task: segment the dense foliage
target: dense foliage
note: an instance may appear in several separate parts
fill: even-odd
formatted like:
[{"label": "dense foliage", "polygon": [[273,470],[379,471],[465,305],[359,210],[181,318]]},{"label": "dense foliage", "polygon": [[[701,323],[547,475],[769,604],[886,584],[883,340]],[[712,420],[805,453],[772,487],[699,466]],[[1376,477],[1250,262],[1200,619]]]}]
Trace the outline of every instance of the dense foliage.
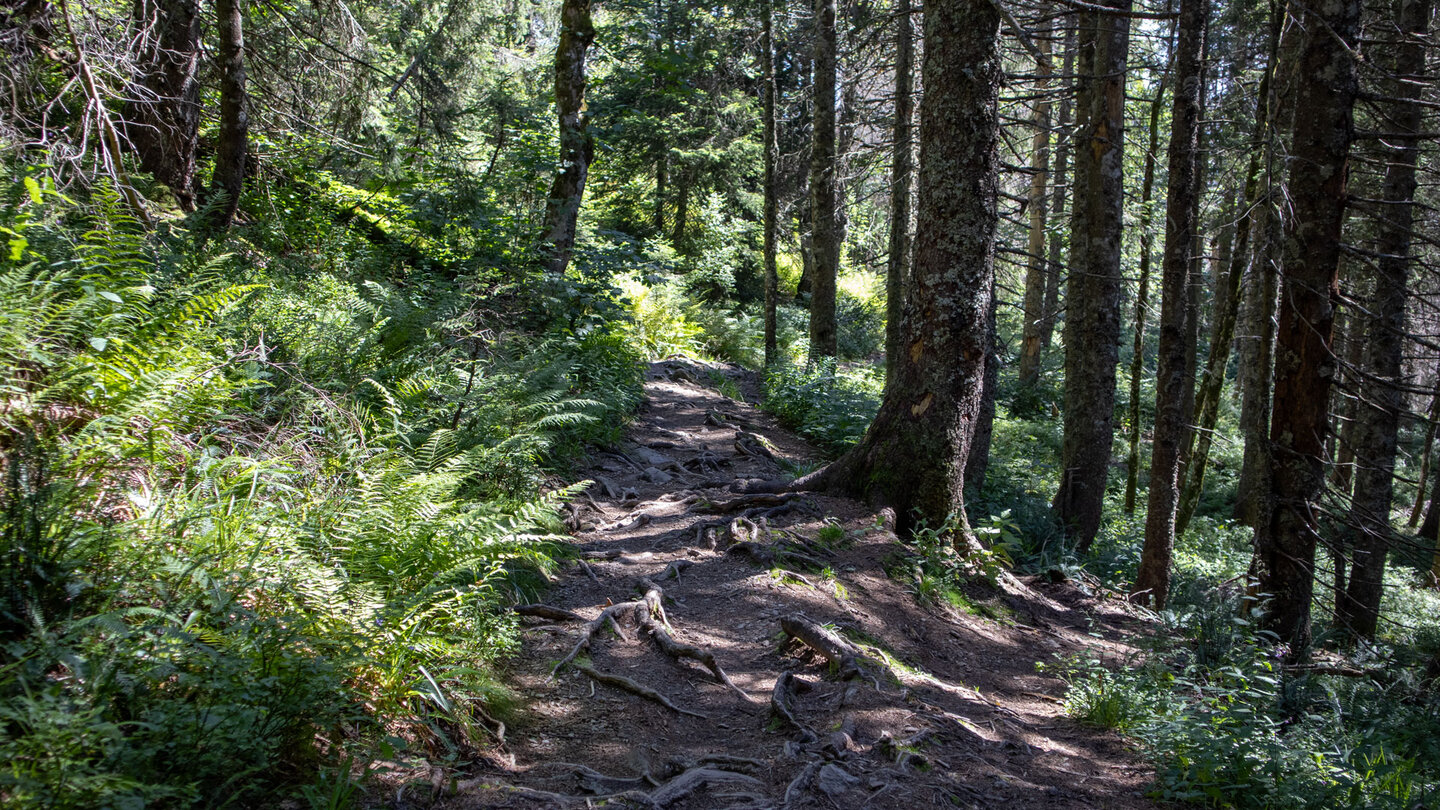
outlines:
[{"label": "dense foliage", "polygon": [[[7,10],[0,51],[0,449],[0,803],[52,807],[351,806],[369,767],[468,762],[502,736],[518,700],[504,685],[503,662],[519,645],[511,605],[538,597],[568,552],[561,513],[574,463],[617,441],[641,400],[644,362],[680,355],[730,361],[755,371],[766,409],[832,459],[860,443],[886,396],[886,264],[894,142],[894,6],[854,3],[841,7],[837,142],[838,248],[836,357],[812,357],[808,343],[816,232],[810,192],[815,21],[800,4],[597,3],[583,107],[592,159],[567,272],[545,272],[551,179],[565,167],[555,123],[557,4],[454,0],[436,4],[240,2],[244,47],[215,23],[220,3],[193,4],[197,19],[165,29],[180,4],[56,1]],[[1183,327],[1188,377],[1213,389],[1210,406],[1184,405],[1194,514],[1171,532],[1170,601],[1144,613],[1157,630],[1130,660],[1079,657],[1040,663],[1066,681],[1071,716],[1130,736],[1157,766],[1156,797],[1236,807],[1429,807],[1440,792],[1440,605],[1432,572],[1440,497],[1431,463],[1436,424],[1434,142],[1400,130],[1396,99],[1433,110],[1425,27],[1396,33],[1415,0],[1365,3],[1350,204],[1324,379],[1334,375],[1311,542],[1318,538],[1299,650],[1268,628],[1275,596],[1258,585],[1251,497],[1269,486],[1243,476],[1268,431],[1272,330],[1286,224],[1281,193],[1290,120],[1273,120],[1310,78],[1296,73],[1299,4],[1218,3],[1211,14],[1205,145],[1184,321],[1164,324],[1151,270],[1164,248],[1173,15],[1156,5],[1135,17],[1115,105],[1129,125],[1113,244],[1125,291],[1103,314],[1125,319],[1103,472],[1100,528],[1084,552],[1051,507],[1064,482],[1065,375],[1066,261],[1072,236],[1077,24],[1073,11],[1022,1],[1006,26],[993,346],[984,394],[993,414],[988,473],[955,514],[909,533],[886,569],[921,602],[972,609],[969,588],[1009,568],[1128,600],[1146,555],[1150,449],[1160,407],[1155,342],[1162,329]],[[763,58],[776,82],[775,359],[766,367]],[[193,118],[188,166],[156,166],[144,155],[150,109],[174,102]],[[1376,632],[1353,627],[1345,576],[1383,548]],[[1358,504],[1374,410],[1391,417],[1383,507]],[[1381,262],[1401,261],[1399,311],[1380,324]],[[1369,346],[1403,332],[1403,375],[1376,372]],[[1403,252],[1377,209],[1418,211]],[[1422,169],[1408,200],[1379,199],[1406,186],[1388,174],[1408,156]],[[227,46],[243,56],[245,96],[236,103]],[[158,84],[175,65],[194,57],[183,92]],[[772,53],[756,54],[762,13],[773,15]],[[1402,43],[1419,51],[1418,69],[1388,62]],[[223,144],[238,133],[245,161],[229,166]],[[954,542],[968,533],[985,548],[965,559]],[[238,168],[239,199],[223,179]],[[1254,212],[1248,245],[1236,235]]]}]

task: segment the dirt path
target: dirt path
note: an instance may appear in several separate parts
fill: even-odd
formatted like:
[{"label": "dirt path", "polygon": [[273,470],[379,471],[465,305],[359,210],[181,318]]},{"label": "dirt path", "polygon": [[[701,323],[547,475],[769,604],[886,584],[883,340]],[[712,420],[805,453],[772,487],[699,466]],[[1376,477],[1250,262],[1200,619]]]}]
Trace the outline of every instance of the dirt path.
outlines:
[{"label": "dirt path", "polygon": [[[1087,647],[1122,656],[1118,628],[1132,621],[1116,603],[1091,599],[1070,585],[1029,585],[1018,594],[992,596],[988,609],[998,621],[918,603],[901,582],[886,575],[903,550],[867,507],[849,500],[807,495],[785,501],[741,501],[728,488],[736,479],[777,477],[785,468],[813,463],[818,455],[760,411],[717,392],[713,374],[747,385],[743,373],[685,360],[652,365],[646,402],[622,454],[603,455],[582,475],[597,482],[574,516],[582,560],[547,594],[546,604],[578,615],[525,619],[524,650],[508,676],[528,709],[492,761],[463,777],[446,807],[890,808],[961,807],[1129,808],[1154,807],[1142,795],[1152,773],[1115,735],[1077,725],[1060,713],[1061,682],[1036,672],[1035,662]],[[691,659],[674,659],[661,649],[665,640],[694,649]],[[860,657],[831,666],[814,648],[834,647],[833,657]],[[552,669],[574,651],[576,659],[552,678]],[[587,650],[576,646],[597,627]]]}]

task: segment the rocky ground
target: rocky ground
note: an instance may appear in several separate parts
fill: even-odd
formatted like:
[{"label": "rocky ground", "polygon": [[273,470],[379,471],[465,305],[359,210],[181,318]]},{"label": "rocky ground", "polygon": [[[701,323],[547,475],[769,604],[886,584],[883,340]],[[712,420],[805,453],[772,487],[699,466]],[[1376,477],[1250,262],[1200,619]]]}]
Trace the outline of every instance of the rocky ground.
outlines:
[{"label": "rocky ground", "polygon": [[1154,806],[1143,795],[1152,772],[1116,734],[1079,725],[1061,713],[1062,682],[1036,670],[1036,663],[1087,649],[1117,661],[1134,653],[1123,642],[1138,626],[1122,601],[1096,597],[1074,584],[1024,579],[1001,589],[977,586],[971,611],[918,602],[904,572],[906,550],[871,508],[853,501],[815,495],[736,495],[736,480],[770,479],[818,464],[819,454],[750,405],[719,392],[755,392],[743,370],[675,359],[651,366],[645,405],[618,451],[602,454],[579,476],[596,482],[571,511],[579,560],[537,605],[522,607],[525,647],[507,675],[525,709],[493,756],[456,779],[443,807],[880,808],[962,807],[1135,808]]}]

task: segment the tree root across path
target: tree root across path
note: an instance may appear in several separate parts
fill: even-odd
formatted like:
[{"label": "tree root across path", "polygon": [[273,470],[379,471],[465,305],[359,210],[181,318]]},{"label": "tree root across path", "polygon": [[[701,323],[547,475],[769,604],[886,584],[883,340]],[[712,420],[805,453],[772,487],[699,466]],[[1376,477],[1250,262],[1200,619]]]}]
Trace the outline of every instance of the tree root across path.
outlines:
[{"label": "tree root across path", "polygon": [[657,703],[677,713],[706,720],[710,719],[707,715],[680,707],[659,692],[624,676],[599,671],[583,663],[572,661],[571,666],[597,682],[614,687]]},{"label": "tree root across path", "polygon": [[733,809],[771,807],[763,794],[764,784],[754,777],[734,769],[761,765],[751,760],[736,762],[744,758],[714,757],[687,768],[647,793],[639,787],[652,781],[645,778],[608,777],[583,766],[563,765],[576,771],[582,788],[594,792],[586,795],[571,795],[507,784],[483,778],[459,785],[463,790],[490,789],[544,801],[553,807],[581,806],[592,807],[595,800],[631,803],[635,806],[664,810],[705,789],[712,791],[715,796],[733,801],[744,800],[749,804],[732,804]]},{"label": "tree root across path", "polygon": [[771,701],[772,714],[788,725],[798,730],[801,734],[801,744],[807,744],[818,740],[819,736],[813,728],[799,720],[794,704],[794,698],[796,694],[812,690],[814,685],[802,679],[795,677],[792,672],[786,671],[777,679],[772,692]]},{"label": "tree root across path", "polygon": [[[663,589],[651,579],[643,578],[637,583],[645,590],[641,599],[606,606],[596,618],[585,623],[580,637],[570,651],[551,671],[552,678],[569,666],[594,680],[655,702],[677,713],[709,720],[707,715],[681,707],[657,691],[626,677],[600,671],[580,659],[583,654],[589,652],[594,639],[608,625],[621,637],[625,637],[617,618],[631,615],[638,628],[652,639],[661,652],[677,662],[683,659],[695,661],[707,669],[718,682],[737,694],[749,705],[756,701],[734,684],[711,652],[696,646],[679,642],[671,635],[663,604],[665,596]],[[563,621],[584,619],[572,612],[543,605],[525,605],[514,608],[518,614]],[[689,565],[680,565],[678,560],[666,568],[660,578],[672,576],[679,580],[680,571]]]},{"label": "tree root across path", "polygon": [[877,691],[881,690],[878,677],[870,673],[863,664],[869,664],[888,672],[888,668],[873,662],[857,648],[832,631],[797,613],[783,617],[780,621],[781,627],[786,634],[817,652],[836,668],[837,676],[843,680],[858,677],[864,677],[872,681]]}]

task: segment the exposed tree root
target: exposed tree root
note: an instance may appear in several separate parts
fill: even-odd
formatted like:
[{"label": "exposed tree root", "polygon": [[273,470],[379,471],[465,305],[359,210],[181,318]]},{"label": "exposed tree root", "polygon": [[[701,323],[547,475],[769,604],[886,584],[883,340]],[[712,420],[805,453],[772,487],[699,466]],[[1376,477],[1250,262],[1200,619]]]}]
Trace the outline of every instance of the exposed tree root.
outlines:
[{"label": "exposed tree root", "polygon": [[645,611],[636,611],[641,628],[650,635],[662,652],[673,659],[678,660],[683,658],[695,661],[710,671],[717,681],[733,691],[747,702],[754,702],[752,698],[732,682],[710,651],[676,641],[661,624],[657,622]]},{"label": "exposed tree root", "polygon": [[664,808],[683,800],[703,788],[714,788],[722,785],[750,789],[751,793],[737,793],[715,794],[727,798],[748,798],[762,802],[764,797],[757,792],[764,789],[763,783],[753,777],[731,771],[714,768],[699,767],[687,770],[652,793],[649,798],[656,808]]},{"label": "exposed tree root", "polygon": [[836,668],[838,678],[847,679],[862,676],[871,680],[879,691],[879,679],[869,673],[861,663],[869,660],[860,650],[833,632],[797,613],[783,617],[780,621],[781,627],[784,632],[817,652]]},{"label": "exposed tree root", "polygon": [[727,553],[746,557],[756,565],[763,568],[771,568],[783,563],[794,561],[816,570],[824,569],[825,563],[814,557],[791,549],[784,544],[765,545],[742,541],[732,545],[727,549]]},{"label": "exposed tree root", "polygon": [[739,454],[760,458],[764,458],[773,462],[778,462],[778,459],[768,440],[761,436],[738,428],[734,443],[734,447]]},{"label": "exposed tree root", "polygon": [[694,565],[693,561],[685,559],[678,559],[671,562],[667,567],[656,579],[656,581],[664,581],[672,576],[676,579],[677,583],[681,581],[681,573]]},{"label": "exposed tree root", "polygon": [[589,651],[591,642],[604,626],[610,625],[619,632],[618,624],[614,620],[614,616],[645,606],[643,601],[633,601],[612,605],[605,608],[599,616],[587,623],[579,640],[571,650],[552,670],[551,677],[555,677],[566,665],[570,665],[581,654]]},{"label": "exposed tree root", "polygon": [[601,672],[585,664],[570,662],[573,668],[600,683],[608,685],[655,702],[679,714],[709,720],[707,715],[677,706],[671,700],[655,690],[623,676]]},{"label": "exposed tree root", "polygon": [[777,679],[771,694],[771,710],[775,716],[800,732],[802,736],[801,742],[807,744],[818,740],[819,736],[811,727],[799,720],[794,704],[794,696],[802,692],[807,692],[814,688],[808,681],[795,677],[792,672],[786,671]]},{"label": "exposed tree root", "polygon": [[820,760],[815,760],[808,763],[787,786],[783,799],[783,806],[788,807],[803,796],[806,791],[823,764]]},{"label": "exposed tree root", "polygon": [[631,777],[612,777],[594,770],[582,764],[559,762],[545,763],[539,767],[564,769],[574,774],[581,789],[593,794],[618,794],[634,790],[643,790],[660,785],[659,782],[645,776]]},{"label": "exposed tree root", "polygon": [[580,556],[585,559],[590,560],[609,560],[616,559],[623,556],[625,552],[619,549],[609,549],[607,550],[593,550],[581,552]]},{"label": "exposed tree root", "polygon": [[792,494],[777,494],[767,493],[744,495],[722,501],[707,502],[697,510],[718,514],[731,514],[756,507],[763,507],[768,508],[788,505],[798,495]]},{"label": "exposed tree root", "polygon": [[583,617],[570,611],[542,604],[528,604],[524,605],[517,605],[512,608],[517,615],[548,619],[554,621],[584,621]]}]

